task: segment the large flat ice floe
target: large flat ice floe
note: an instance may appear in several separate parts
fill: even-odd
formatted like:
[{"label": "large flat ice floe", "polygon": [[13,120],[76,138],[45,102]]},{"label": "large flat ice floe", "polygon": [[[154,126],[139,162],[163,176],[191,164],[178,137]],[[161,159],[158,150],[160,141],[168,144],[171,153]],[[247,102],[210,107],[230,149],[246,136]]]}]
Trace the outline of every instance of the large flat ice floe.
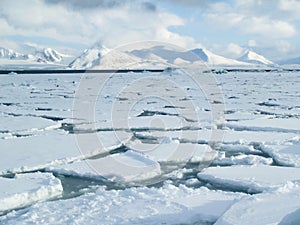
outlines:
[{"label": "large flat ice floe", "polygon": [[[81,177],[97,179],[107,179],[116,182],[124,182],[128,183],[146,181],[168,173],[173,170],[179,169],[187,163],[198,163],[200,166],[209,164],[216,156],[216,152],[211,149],[209,145],[203,145],[187,143],[181,143],[177,141],[174,141],[170,143],[152,144],[147,144],[137,141],[129,142],[127,147],[124,146],[118,149],[114,150],[109,154],[101,154],[97,156],[74,162],[61,165],[55,165],[47,168],[46,170],[60,174],[65,175],[77,176]],[[160,164],[168,164],[169,166],[165,165],[162,169]],[[126,152],[115,153],[113,151],[124,151]]]},{"label": "large flat ice floe", "polygon": [[[1,160],[0,169],[0,174],[20,172],[25,172],[43,169],[48,166],[54,165],[58,165],[70,162],[87,157],[107,152],[120,146],[121,144],[120,140],[116,138],[113,132],[106,132],[99,134],[83,134],[77,135],[71,134],[67,135],[64,131],[55,131],[44,132],[43,135],[29,137],[25,138],[5,139],[6,140],[0,139],[1,150],[3,159],[6,160]],[[98,138],[102,143],[93,141]],[[85,149],[80,147],[85,146]]]},{"label": "large flat ice floe", "polygon": [[257,225],[274,224],[286,225],[299,224],[300,194],[300,189],[299,185],[290,182],[276,191],[271,193],[267,193],[259,194],[243,198],[243,199],[231,206],[229,210],[224,213],[218,220],[215,224],[218,225],[250,225],[255,224]]},{"label": "large flat ice floe", "polygon": [[95,224],[179,224],[194,224],[192,223],[209,224],[215,222],[231,205],[246,196],[244,194],[234,193],[228,193],[220,191],[212,191],[203,187],[198,189],[188,188],[182,185],[178,187],[168,184],[161,188],[150,188],[142,187],[116,191],[117,190],[108,191],[101,188],[95,193],[86,194],[72,199],[49,202],[32,206],[25,211],[9,214],[4,217],[0,218],[1,224],[55,224],[87,224],[91,225]]},{"label": "large flat ice floe", "polygon": [[211,167],[206,169],[198,174],[199,179],[210,183],[221,188],[233,191],[242,191],[252,193],[257,193],[266,191],[270,191],[279,187],[286,184],[287,182],[300,180],[300,168],[286,167],[271,166],[263,165],[256,165],[254,166],[242,166],[220,167]]},{"label": "large flat ice floe", "polygon": [[160,164],[146,157],[139,153],[132,151],[128,151],[123,153],[119,153],[96,159],[88,159],[81,161],[59,166],[49,168],[46,170],[65,175],[69,175],[92,178],[95,179],[108,179],[112,181],[119,182],[130,182],[146,180],[161,175]]},{"label": "large flat ice floe", "polygon": [[24,207],[37,202],[42,201],[56,197],[60,196],[62,194],[63,188],[59,179],[55,178],[52,174],[48,173],[29,173],[27,174],[18,174],[13,178],[6,178],[0,177],[0,214],[6,211],[10,210]]},{"label": "large flat ice floe", "polygon": [[272,132],[290,133],[294,133],[299,134],[300,132],[300,123],[298,118],[281,118],[265,117],[261,117],[263,118],[259,118],[251,120],[247,120],[243,121],[226,123],[225,126],[234,130],[241,131],[245,130],[248,131],[268,132]]}]

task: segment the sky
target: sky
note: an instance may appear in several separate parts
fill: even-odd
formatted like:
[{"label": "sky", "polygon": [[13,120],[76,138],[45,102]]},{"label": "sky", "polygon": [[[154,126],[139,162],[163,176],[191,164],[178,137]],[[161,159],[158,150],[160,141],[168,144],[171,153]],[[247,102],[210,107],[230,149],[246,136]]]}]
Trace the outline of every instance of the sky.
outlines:
[{"label": "sky", "polygon": [[248,48],[272,60],[277,60],[300,57],[300,0],[229,0],[225,1],[209,0],[94,0],[0,0],[0,47],[6,47],[21,51],[30,51],[38,47],[51,47],[60,51],[69,52],[76,54],[90,47],[96,43],[100,43],[109,48],[115,48],[132,42],[150,40],[161,41],[174,44],[187,49],[203,47],[217,54],[231,58],[238,58]]}]

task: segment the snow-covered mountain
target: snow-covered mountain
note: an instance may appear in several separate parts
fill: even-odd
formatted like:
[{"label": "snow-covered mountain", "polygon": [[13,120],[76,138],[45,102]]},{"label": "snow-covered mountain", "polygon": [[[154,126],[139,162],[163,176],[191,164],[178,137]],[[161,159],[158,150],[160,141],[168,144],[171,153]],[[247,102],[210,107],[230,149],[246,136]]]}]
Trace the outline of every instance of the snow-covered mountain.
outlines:
[{"label": "snow-covered mountain", "polygon": [[203,48],[203,49],[198,48],[190,51],[191,52],[198,56],[201,60],[209,65],[237,65],[244,66],[249,65],[248,62],[244,62],[228,58],[215,54]]},{"label": "snow-covered mountain", "polygon": [[271,61],[267,59],[263,56],[255,52],[250,50],[246,50],[244,54],[239,58],[236,60],[240,61],[255,64],[272,65],[274,65],[275,64]]},{"label": "snow-covered mountain", "polygon": [[19,64],[25,65],[27,64],[68,66],[69,68],[76,69],[87,69],[91,68],[96,69],[148,68],[165,68],[169,66],[176,67],[191,65],[205,65],[214,67],[223,66],[239,66],[243,67],[259,65],[265,65],[267,66],[274,65],[274,63],[262,56],[252,51],[248,50],[238,59],[231,59],[215,54],[204,48],[198,48],[189,50],[175,49],[171,47],[161,45],[139,46],[140,47],[134,46],[130,49],[117,49],[111,50],[105,47],[100,43],[96,43],[92,48],[84,50],[84,51],[80,56],[75,59],[71,56],[63,54],[51,48],[33,48],[31,52],[27,54],[18,52],[4,48],[0,48],[0,60],[2,65],[8,64],[12,65]]},{"label": "snow-covered mountain", "polygon": [[236,66],[248,66],[252,64],[223,57],[215,54],[203,48],[199,48],[190,50],[176,50],[168,48],[164,46],[159,45],[150,47],[142,48],[135,50],[112,50],[110,51],[106,48],[98,47],[85,50],[82,55],[75,59],[68,67],[73,68],[134,68],[154,66],[160,67],[173,66],[178,66],[198,64],[205,64],[211,66],[219,66],[223,65]]},{"label": "snow-covered mountain", "polygon": [[49,63],[54,63],[61,62],[64,57],[69,57],[66,55],[62,54],[55,50],[50,48],[46,48],[39,51],[36,51],[35,56],[36,57],[38,62]]},{"label": "snow-covered mountain", "polygon": [[68,64],[72,56],[66,55],[58,52],[58,51],[51,48],[37,48],[32,51],[33,52],[27,53],[20,53],[13,50],[1,47],[0,48],[0,61],[2,65],[31,65],[35,64],[39,65],[46,64],[61,65]]},{"label": "snow-covered mountain", "polygon": [[103,56],[104,55],[109,52],[109,51],[110,50],[103,46],[99,46],[98,44],[89,49],[85,49],[83,53],[78,57],[73,60],[69,65],[70,68],[76,69],[87,68],[91,68],[96,66],[100,64],[100,61]]},{"label": "snow-covered mountain", "polygon": [[26,60],[30,58],[30,55],[26,54],[19,53],[13,50],[1,47],[0,48],[0,58],[4,59],[19,60]]}]

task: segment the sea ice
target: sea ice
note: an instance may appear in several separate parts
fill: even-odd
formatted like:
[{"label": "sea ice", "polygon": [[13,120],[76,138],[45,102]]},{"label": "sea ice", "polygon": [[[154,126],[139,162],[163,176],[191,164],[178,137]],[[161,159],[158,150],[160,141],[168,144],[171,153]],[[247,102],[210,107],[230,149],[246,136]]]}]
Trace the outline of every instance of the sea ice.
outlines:
[{"label": "sea ice", "polygon": [[300,168],[287,167],[283,167],[263,165],[256,165],[252,166],[241,166],[219,167],[213,167],[207,168],[198,174],[198,177],[200,180],[208,182],[216,186],[234,191],[243,191],[251,193],[257,193],[265,191],[269,191],[275,188],[277,188],[283,185],[289,181],[295,181],[300,180]]},{"label": "sea ice", "polygon": [[59,179],[55,178],[51,173],[42,173],[36,172],[38,173],[16,174],[14,178],[6,178],[0,177],[0,214],[5,211],[24,207],[39,201],[42,201],[54,198],[59,196],[62,194],[63,188]]},{"label": "sea ice", "polygon": [[283,166],[289,166],[300,167],[300,144],[298,143],[294,144],[288,143],[290,144],[282,145],[266,145],[262,147],[262,150],[268,154],[273,158],[275,162]]},{"label": "sea ice", "polygon": [[99,158],[93,159],[88,159],[81,161],[59,166],[49,168],[46,170],[65,175],[70,175],[83,177],[87,177],[95,179],[101,179],[105,178],[117,182],[121,182],[126,183],[145,180],[161,175],[160,165],[156,162],[146,157],[140,153],[135,152],[130,150],[123,153],[118,153]]},{"label": "sea ice", "polygon": [[245,196],[244,194],[209,190],[204,187],[197,189],[189,188],[182,185],[178,187],[170,184],[167,184],[160,188],[150,188],[144,187],[132,188],[124,190],[112,190],[110,191],[100,188],[94,193],[88,193],[72,199],[62,200],[33,205],[25,211],[8,214],[0,219],[1,224],[41,224],[88,224],[90,225],[97,224],[174,224],[213,223],[234,203]]},{"label": "sea ice", "polygon": [[217,220],[216,225],[247,225],[254,224],[258,225],[273,224],[299,224],[300,194],[300,190],[299,185],[290,182],[278,190],[274,192],[268,193],[264,193],[246,197],[242,199],[238,202],[234,204]]}]

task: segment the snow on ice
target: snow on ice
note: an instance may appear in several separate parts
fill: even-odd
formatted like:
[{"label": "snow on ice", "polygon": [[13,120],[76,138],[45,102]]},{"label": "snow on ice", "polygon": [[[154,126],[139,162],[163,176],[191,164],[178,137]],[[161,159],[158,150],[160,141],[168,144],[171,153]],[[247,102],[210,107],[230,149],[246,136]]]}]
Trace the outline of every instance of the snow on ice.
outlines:
[{"label": "snow on ice", "polygon": [[50,173],[29,173],[25,174],[19,174],[12,178],[6,178],[0,177],[0,191],[1,189],[0,198],[0,214],[6,211],[25,207],[29,205],[33,204],[37,202],[55,198],[61,195],[63,190],[60,180],[56,178]]},{"label": "snow on ice", "polygon": [[216,225],[220,225],[227,224],[225,225],[254,224],[260,225],[271,224],[299,224],[299,214],[300,202],[299,185],[291,182],[288,182],[276,191],[269,193],[264,193],[246,197],[240,201],[232,205],[228,211],[227,211],[217,220]]},{"label": "snow on ice", "polygon": [[155,224],[159,223],[166,224],[181,224],[186,223],[190,224],[197,223],[212,223],[218,218],[234,203],[241,199],[246,194],[234,193],[230,193],[219,191],[211,191],[204,187],[197,189],[189,188],[182,185],[178,187],[170,184],[167,184],[161,188],[148,188],[144,187],[132,188],[124,190],[116,190],[108,191],[100,187],[95,193],[85,194],[77,198],[47,202],[30,207],[26,213],[19,212],[11,213],[0,219],[1,224],[31,224],[29,223],[37,224],[41,223],[48,224],[109,224]]}]

